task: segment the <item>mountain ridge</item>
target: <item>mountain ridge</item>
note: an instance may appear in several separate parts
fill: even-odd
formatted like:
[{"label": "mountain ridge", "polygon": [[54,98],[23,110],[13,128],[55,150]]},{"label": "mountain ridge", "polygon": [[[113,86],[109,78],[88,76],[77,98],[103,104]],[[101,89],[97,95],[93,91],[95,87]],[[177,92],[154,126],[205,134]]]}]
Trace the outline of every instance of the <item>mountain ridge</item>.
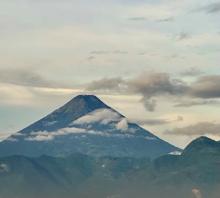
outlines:
[{"label": "mountain ridge", "polygon": [[[63,198],[76,197],[82,198],[89,197],[95,197],[99,198],[108,197],[132,198],[136,196],[140,198],[148,197],[157,198],[163,197],[167,198],[174,197],[184,198],[186,197],[193,198],[193,188],[201,193],[204,197],[219,198],[220,171],[219,166],[220,154],[220,150],[214,154],[210,148],[205,147],[203,153],[197,152],[193,149],[189,151],[194,156],[192,159],[191,155],[166,155],[151,161],[146,158],[136,159],[138,158],[118,157],[120,158],[110,156],[98,157],[90,156],[78,153],[65,157],[53,157],[44,155],[36,158],[20,156],[12,156],[0,158],[0,197],[35,198],[36,194],[42,197],[65,197]],[[191,147],[197,147],[197,144],[191,144]],[[204,159],[204,153],[210,157]],[[193,142],[201,141],[200,137]]]}]

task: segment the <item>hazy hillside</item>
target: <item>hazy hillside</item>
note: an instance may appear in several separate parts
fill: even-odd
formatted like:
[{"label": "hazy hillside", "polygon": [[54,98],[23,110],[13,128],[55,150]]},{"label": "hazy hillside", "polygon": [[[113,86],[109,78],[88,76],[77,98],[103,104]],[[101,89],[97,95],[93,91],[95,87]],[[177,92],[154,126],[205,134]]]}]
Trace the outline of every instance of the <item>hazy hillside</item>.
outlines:
[{"label": "hazy hillside", "polygon": [[0,159],[0,197],[14,198],[61,197],[79,197],[77,198],[92,197],[98,198],[105,197],[120,197],[124,198],[136,196],[140,198],[150,196],[154,198],[162,197],[173,198],[177,198],[193,197],[193,192],[201,193],[203,197],[218,198],[218,188],[220,185],[220,147],[219,143],[204,137],[202,137],[192,142],[183,152],[181,156],[173,155],[167,155],[159,158],[151,162],[147,159],[102,157],[100,158],[91,157],[81,154],[77,154],[63,158],[56,158],[44,156],[37,158],[31,158],[19,156],[13,156]]}]

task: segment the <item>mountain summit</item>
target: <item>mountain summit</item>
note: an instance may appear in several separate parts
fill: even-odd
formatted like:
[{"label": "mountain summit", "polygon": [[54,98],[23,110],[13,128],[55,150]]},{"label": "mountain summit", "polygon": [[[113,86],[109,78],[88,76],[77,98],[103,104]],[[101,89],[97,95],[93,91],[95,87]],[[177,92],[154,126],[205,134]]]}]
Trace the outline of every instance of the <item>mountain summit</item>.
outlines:
[{"label": "mountain summit", "polygon": [[77,119],[95,110],[100,109],[111,109],[110,107],[105,104],[97,97],[93,95],[79,95],[74,98],[61,107],[50,114],[44,118],[26,128],[19,132],[23,133],[27,133],[31,131],[37,131],[41,130],[52,131],[68,126],[72,121]]},{"label": "mountain summit", "polygon": [[92,95],[79,95],[60,108],[38,121],[18,132],[7,139],[0,143],[0,156],[15,155],[38,156],[42,155],[61,156],[67,156],[76,153],[80,153],[93,156],[131,157],[139,158],[140,157],[145,157],[154,158],[158,156],[179,150],[179,149],[162,140],[148,131],[133,123],[131,123],[121,114],[104,103],[98,98]]}]

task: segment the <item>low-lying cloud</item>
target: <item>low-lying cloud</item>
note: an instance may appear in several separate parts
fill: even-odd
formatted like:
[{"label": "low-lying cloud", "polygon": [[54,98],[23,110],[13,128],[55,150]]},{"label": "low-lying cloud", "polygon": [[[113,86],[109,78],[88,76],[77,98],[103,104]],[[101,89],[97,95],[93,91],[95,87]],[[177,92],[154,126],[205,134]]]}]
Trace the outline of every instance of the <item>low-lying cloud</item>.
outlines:
[{"label": "low-lying cloud", "polygon": [[175,128],[171,130],[167,130],[164,132],[165,134],[174,135],[191,136],[198,136],[211,135],[220,136],[220,125],[219,123],[207,122],[200,122],[196,124],[195,124],[180,128]]},{"label": "low-lying cloud", "polygon": [[133,122],[135,122],[141,125],[164,125],[169,124],[175,122],[179,122],[183,121],[183,117],[181,116],[177,116],[177,118],[175,119],[164,119],[160,118],[162,119],[158,118],[152,119],[133,120]]}]

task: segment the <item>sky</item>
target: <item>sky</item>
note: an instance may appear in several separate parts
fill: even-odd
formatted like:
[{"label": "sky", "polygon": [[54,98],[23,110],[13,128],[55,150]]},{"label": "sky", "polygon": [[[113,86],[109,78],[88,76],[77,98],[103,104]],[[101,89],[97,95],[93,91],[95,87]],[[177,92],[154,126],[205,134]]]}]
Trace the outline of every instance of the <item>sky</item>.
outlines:
[{"label": "sky", "polygon": [[91,1],[85,0],[12,0],[8,1],[0,0],[0,123],[0,140],[36,121],[62,105],[78,94],[95,94],[108,104],[126,116],[131,121],[139,124],[165,140],[182,148],[186,146],[192,139],[203,135],[220,140],[220,113],[218,109],[220,105],[220,22],[220,0],[110,0],[106,1],[96,0]]}]

